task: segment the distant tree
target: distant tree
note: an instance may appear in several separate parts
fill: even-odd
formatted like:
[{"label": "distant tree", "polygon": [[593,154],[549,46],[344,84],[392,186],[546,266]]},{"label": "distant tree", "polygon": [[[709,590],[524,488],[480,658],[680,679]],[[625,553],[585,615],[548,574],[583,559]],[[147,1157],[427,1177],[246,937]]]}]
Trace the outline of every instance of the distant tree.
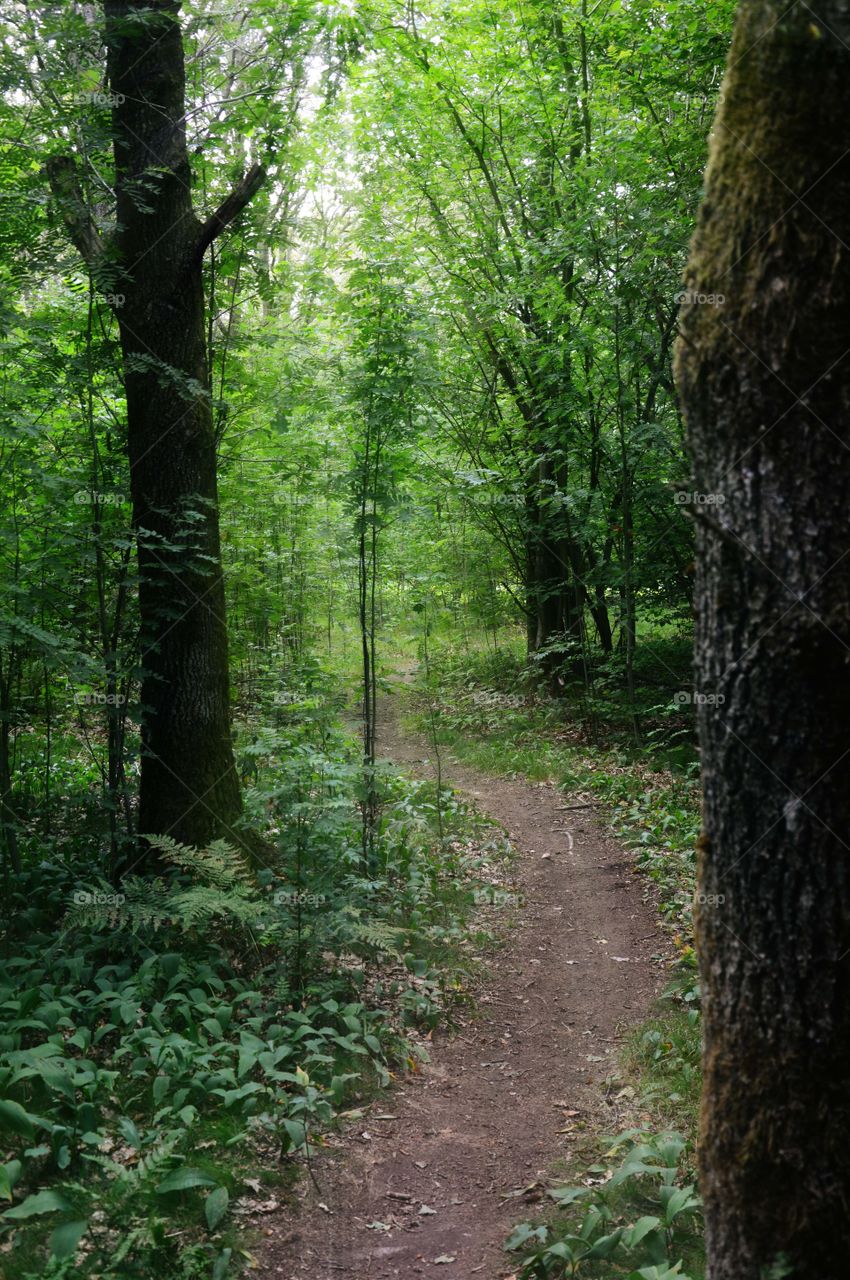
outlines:
[{"label": "distant tree", "polygon": [[777,1275],[835,1280],[847,1275],[850,1246],[850,547],[850,160],[845,133],[850,100],[850,6],[843,0],[745,0],[740,9],[689,268],[678,356],[678,380],[693,458],[698,552],[696,668],[705,792],[699,875],[698,937],[705,1002],[705,1085],[700,1149],[707,1222],[708,1276],[713,1280],[760,1280]]},{"label": "distant tree", "polygon": [[363,742],[364,786],[362,844],[365,867],[372,867],[379,801],[375,773],[377,741],[377,704],[378,678],[376,644],[379,616],[378,599],[381,577],[380,547],[381,535],[405,468],[406,448],[413,431],[418,357],[414,330],[415,315],[407,299],[406,283],[390,265],[366,262],[351,272],[352,312],[352,365],[350,378],[353,464],[350,477],[350,494],[357,540],[358,607],[363,679]]}]

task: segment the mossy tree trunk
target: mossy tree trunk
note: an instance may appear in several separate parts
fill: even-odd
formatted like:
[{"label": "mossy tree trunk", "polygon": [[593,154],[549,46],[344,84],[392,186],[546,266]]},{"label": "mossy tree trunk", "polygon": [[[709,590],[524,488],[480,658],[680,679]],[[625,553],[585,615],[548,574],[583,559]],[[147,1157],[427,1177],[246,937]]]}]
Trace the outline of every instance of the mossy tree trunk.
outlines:
[{"label": "mossy tree trunk", "polygon": [[713,139],[704,202],[692,248],[676,372],[693,458],[698,549],[696,674],[704,775],[704,831],[700,844],[697,932],[705,1004],[704,1087],[701,1150],[710,1280],[765,1280],[773,1275],[843,1280],[850,1264],[850,525],[850,119],[850,4],[845,0],[746,0],[741,7]]}]

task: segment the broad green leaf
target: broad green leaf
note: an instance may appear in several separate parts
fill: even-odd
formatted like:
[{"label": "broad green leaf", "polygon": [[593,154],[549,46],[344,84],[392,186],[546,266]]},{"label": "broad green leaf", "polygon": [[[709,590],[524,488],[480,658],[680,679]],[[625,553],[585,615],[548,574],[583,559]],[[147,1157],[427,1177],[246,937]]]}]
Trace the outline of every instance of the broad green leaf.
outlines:
[{"label": "broad green leaf", "polygon": [[158,1193],[163,1194],[185,1190],[198,1187],[215,1185],[215,1180],[196,1168],[189,1167],[176,1170],[160,1182],[156,1189]]},{"label": "broad green leaf", "polygon": [[75,1220],[61,1225],[55,1228],[50,1237],[50,1249],[52,1254],[59,1259],[63,1259],[73,1256],[81,1239],[88,1227],[88,1220]]},{"label": "broad green leaf", "polygon": [[229,1194],[227,1188],[223,1186],[217,1186],[207,1197],[205,1203],[205,1216],[209,1230],[214,1231],[226,1213],[229,1201]]},{"label": "broad green leaf", "polygon": [[35,1127],[38,1122],[36,1117],[29,1114],[18,1102],[11,1100],[0,1100],[0,1129],[7,1129],[31,1139],[35,1133]]},{"label": "broad green leaf", "polygon": [[44,1190],[29,1196],[20,1204],[11,1209],[5,1211],[2,1216],[7,1219],[16,1220],[22,1220],[46,1213],[69,1210],[71,1206],[69,1202],[60,1192],[52,1190]]},{"label": "broad green leaf", "polygon": [[232,1248],[226,1248],[217,1256],[213,1269],[212,1280],[223,1280],[229,1270],[229,1266],[232,1254]]},{"label": "broad green leaf", "polygon": [[13,1160],[0,1166],[0,1196],[8,1200],[12,1201],[12,1192],[22,1170],[22,1165],[20,1160]]},{"label": "broad green leaf", "polygon": [[642,1216],[626,1233],[627,1239],[629,1247],[633,1248],[651,1232],[656,1229],[661,1225],[661,1221],[658,1217],[652,1216]]},{"label": "broad green leaf", "polygon": [[297,1150],[304,1146],[306,1139],[306,1131],[305,1126],[302,1122],[286,1119],[282,1122],[289,1137],[293,1149]]}]

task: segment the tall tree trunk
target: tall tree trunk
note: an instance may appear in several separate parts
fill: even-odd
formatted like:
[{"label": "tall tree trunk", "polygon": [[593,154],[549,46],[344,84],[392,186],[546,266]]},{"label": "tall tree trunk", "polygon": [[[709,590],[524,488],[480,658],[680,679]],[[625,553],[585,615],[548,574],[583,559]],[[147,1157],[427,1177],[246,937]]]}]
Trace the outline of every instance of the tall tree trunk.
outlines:
[{"label": "tall tree trunk", "polygon": [[117,226],[112,239],[104,238],[88,215],[72,157],[53,157],[46,168],[70,235],[100,288],[120,297],[115,306],[123,347],[132,497],[140,568],[140,607],[143,634],[142,745],[139,833],[167,833],[186,843],[202,845],[218,834],[231,834],[241,806],[231,738],[225,597],[220,559],[215,443],[206,351],[202,262],[205,249],[247,204],[265,175],[256,165],[204,224],[194,214],[185,130],[185,76],[179,0],[105,0],[108,76],[112,94]]},{"label": "tall tree trunk", "polygon": [[710,1280],[760,1280],[773,1275],[844,1280],[850,1257],[850,545],[847,540],[850,491],[850,160],[845,139],[850,102],[850,6],[846,0],[746,0],[741,7],[708,169],[706,196],[692,250],[676,368],[694,464],[698,550],[696,682],[704,766],[704,832],[700,842],[698,940],[705,997],[705,1079],[701,1147]]},{"label": "tall tree trunk", "polygon": [[185,133],[185,76],[179,5],[168,0],[106,0],[108,71],[112,93],[119,259],[125,274],[125,304],[118,313],[124,358],[133,508],[139,543],[140,605],[143,624],[143,731],[139,829],[143,835],[165,832],[186,843],[201,844],[230,827],[240,813],[239,785],[232,752],[224,588],[220,559],[215,445],[206,359],[204,290]]}]

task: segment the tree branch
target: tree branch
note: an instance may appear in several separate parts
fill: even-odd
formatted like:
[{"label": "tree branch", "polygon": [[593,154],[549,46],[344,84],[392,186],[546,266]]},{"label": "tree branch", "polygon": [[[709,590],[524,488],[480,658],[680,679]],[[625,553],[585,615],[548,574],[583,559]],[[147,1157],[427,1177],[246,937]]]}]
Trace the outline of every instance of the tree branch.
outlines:
[{"label": "tree branch", "polygon": [[107,244],[91,216],[84,199],[73,157],[68,155],[55,155],[45,161],[44,170],[70,240],[81,255],[89,270],[94,276],[107,254]]},{"label": "tree branch", "polygon": [[239,183],[218,208],[202,225],[192,253],[192,261],[199,261],[209,246],[247,206],[266,179],[266,169],[260,164],[254,164],[243,177]]}]

